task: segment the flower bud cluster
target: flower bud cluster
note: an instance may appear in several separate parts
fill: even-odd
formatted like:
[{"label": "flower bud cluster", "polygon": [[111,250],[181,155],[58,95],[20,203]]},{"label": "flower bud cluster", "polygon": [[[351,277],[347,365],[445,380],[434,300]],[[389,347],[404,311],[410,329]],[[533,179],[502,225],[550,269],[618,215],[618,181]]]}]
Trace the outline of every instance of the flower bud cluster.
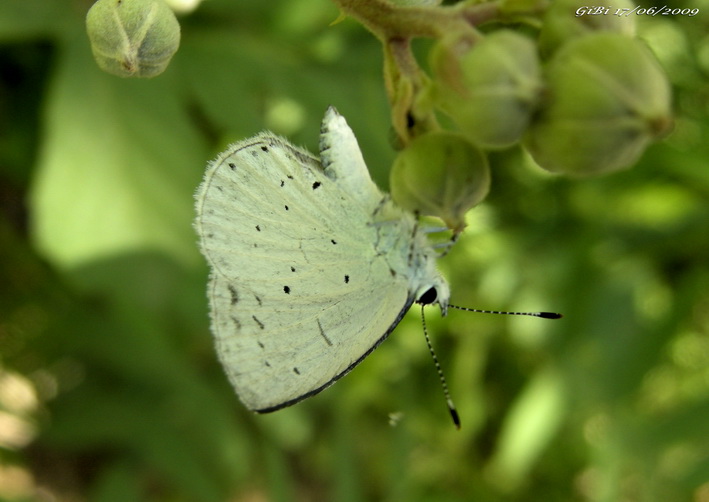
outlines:
[{"label": "flower bud cluster", "polygon": [[[400,205],[423,214],[438,216],[454,229],[459,230],[465,212],[483,199],[490,187],[486,151],[521,145],[543,170],[573,176],[593,176],[630,168],[650,144],[666,134],[672,127],[671,92],[667,77],[650,50],[635,36],[634,18],[613,16],[573,16],[581,0],[559,0],[552,3],[542,18],[542,24],[537,37],[502,27],[482,34],[477,29],[453,31],[438,39],[428,54],[432,76],[429,87],[418,101],[449,117],[458,132],[425,132],[408,143],[396,160],[391,177],[392,195]],[[619,0],[619,7],[634,7],[630,0]]]}]

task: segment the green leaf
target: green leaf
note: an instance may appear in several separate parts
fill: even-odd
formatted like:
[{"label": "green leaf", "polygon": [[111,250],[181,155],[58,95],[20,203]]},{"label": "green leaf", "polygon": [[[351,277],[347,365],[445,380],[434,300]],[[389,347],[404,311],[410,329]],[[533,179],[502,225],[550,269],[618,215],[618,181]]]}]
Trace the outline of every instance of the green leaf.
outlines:
[{"label": "green leaf", "polygon": [[147,82],[123,81],[105,74],[87,62],[91,56],[84,38],[69,40],[48,93],[44,143],[31,195],[33,238],[44,256],[60,268],[72,267],[100,257],[147,249],[163,252],[182,262],[197,262],[192,226],[192,206],[189,202],[201,176],[207,154],[194,132],[178,94],[173,91],[174,81],[167,76]]},{"label": "green leaf", "polygon": [[61,27],[72,20],[72,12],[65,3],[45,0],[5,0],[0,3],[0,42],[23,40],[29,40],[33,38],[51,36],[56,35]]}]

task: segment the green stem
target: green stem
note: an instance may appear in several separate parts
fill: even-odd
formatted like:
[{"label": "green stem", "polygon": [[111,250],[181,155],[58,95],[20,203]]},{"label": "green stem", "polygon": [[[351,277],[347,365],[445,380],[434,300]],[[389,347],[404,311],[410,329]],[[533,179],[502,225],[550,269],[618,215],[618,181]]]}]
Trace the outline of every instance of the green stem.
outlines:
[{"label": "green stem", "polygon": [[453,31],[471,29],[470,21],[490,18],[490,14],[497,11],[496,4],[484,4],[466,7],[462,9],[455,7],[413,7],[392,5],[385,0],[333,0],[343,12],[357,20],[366,27],[381,40],[385,41],[393,38],[412,38],[416,37],[439,38]]},{"label": "green stem", "polygon": [[384,79],[392,110],[392,123],[401,141],[406,144],[412,136],[424,131],[438,128],[435,116],[430,110],[414,110],[416,98],[425,89],[428,78],[419,65],[411,50],[411,39],[418,37],[440,39],[447,36],[467,39],[472,44],[482,36],[474,27],[480,24],[498,18],[501,14],[497,2],[468,5],[463,3],[453,6],[404,6],[394,5],[384,0],[333,0],[342,12],[361,23],[381,41],[384,51]]}]

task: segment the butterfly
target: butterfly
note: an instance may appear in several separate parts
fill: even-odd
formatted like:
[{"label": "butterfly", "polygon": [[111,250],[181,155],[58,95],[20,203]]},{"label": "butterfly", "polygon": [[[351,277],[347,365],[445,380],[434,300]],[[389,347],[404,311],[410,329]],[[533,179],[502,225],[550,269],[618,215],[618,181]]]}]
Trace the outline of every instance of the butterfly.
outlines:
[{"label": "butterfly", "polygon": [[196,193],[196,226],[201,249],[211,268],[208,290],[212,327],[218,356],[236,393],[247,408],[260,413],[275,411],[315,395],[348,373],[387,338],[415,302],[438,305],[443,315],[447,313],[450,293],[448,284],[436,268],[437,253],[412,213],[400,208],[372,182],[355,136],[343,117],[331,106],[322,120],[318,157],[267,131],[232,145],[209,164],[203,181]]}]

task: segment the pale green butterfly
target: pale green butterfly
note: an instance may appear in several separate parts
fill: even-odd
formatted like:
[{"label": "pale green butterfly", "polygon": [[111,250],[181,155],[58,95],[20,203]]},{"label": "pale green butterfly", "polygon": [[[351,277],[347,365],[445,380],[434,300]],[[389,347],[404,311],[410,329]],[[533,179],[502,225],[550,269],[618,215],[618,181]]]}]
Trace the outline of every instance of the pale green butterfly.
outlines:
[{"label": "pale green butterfly", "polygon": [[[249,409],[262,413],[279,410],[320,392],[353,369],[391,333],[414,302],[438,305],[445,316],[449,305],[449,286],[435,267],[437,253],[412,213],[402,210],[372,182],[354,134],[342,116],[331,106],[326,112],[321,126],[320,159],[268,131],[232,145],[210,164],[196,195],[197,226],[202,251],[211,266],[209,293],[212,326],[218,355],[240,399]],[[457,425],[459,420],[444,385],[448,406]],[[534,313],[526,315],[549,317],[557,314]]]}]

